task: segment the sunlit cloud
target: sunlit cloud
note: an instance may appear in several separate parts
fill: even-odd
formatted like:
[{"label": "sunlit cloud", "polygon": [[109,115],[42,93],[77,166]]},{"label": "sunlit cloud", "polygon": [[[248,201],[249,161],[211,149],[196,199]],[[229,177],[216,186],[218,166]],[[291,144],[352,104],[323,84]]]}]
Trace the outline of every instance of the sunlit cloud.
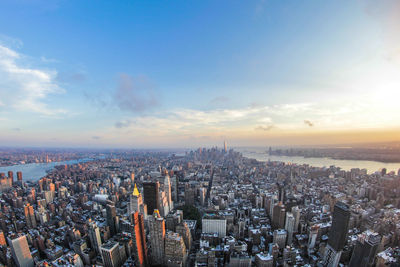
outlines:
[{"label": "sunlit cloud", "polygon": [[0,85],[1,87],[0,94],[3,104],[7,103],[7,106],[16,110],[23,111],[33,112],[49,116],[67,112],[63,109],[57,108],[52,108],[47,105],[45,101],[50,94],[61,93],[66,92],[56,84],[55,79],[57,74],[56,71],[50,70],[45,70],[27,66],[28,65],[25,61],[25,57],[17,52],[3,45],[0,45]]}]

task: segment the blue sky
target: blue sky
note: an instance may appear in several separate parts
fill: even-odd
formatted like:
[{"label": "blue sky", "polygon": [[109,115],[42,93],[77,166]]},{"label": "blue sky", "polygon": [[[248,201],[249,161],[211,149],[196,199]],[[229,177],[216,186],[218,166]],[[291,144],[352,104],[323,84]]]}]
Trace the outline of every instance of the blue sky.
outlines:
[{"label": "blue sky", "polygon": [[397,131],[399,124],[398,103],[400,79],[399,55],[400,27],[399,19],[400,5],[395,0],[373,1],[116,1],[81,1],[5,0],[0,3],[0,131],[0,145],[130,147],[187,147],[201,145],[215,145],[226,139],[233,145],[253,145],[323,143],[334,142],[331,136],[334,131],[343,136],[335,142],[354,141],[345,132]]}]

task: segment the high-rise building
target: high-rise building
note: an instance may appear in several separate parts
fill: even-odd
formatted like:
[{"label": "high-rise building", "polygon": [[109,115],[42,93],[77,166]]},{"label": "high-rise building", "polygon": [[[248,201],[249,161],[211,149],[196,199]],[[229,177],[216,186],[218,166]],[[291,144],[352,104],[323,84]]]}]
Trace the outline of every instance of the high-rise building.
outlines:
[{"label": "high-rise building", "polygon": [[274,206],[273,210],[272,223],[272,227],[275,229],[283,229],[285,225],[285,207],[282,202],[279,202],[278,204]]},{"label": "high-rise building", "polygon": [[374,263],[377,250],[381,240],[381,236],[378,233],[370,231],[366,231],[359,235],[350,260],[349,267],[355,267],[359,266],[368,267],[375,266]]},{"label": "high-rise building", "polygon": [[130,214],[140,211],[138,212],[141,212],[140,208],[143,203],[143,201],[142,196],[138,190],[138,189],[135,183],[134,188],[134,189],[131,195],[130,196],[130,200],[128,208],[129,215]]},{"label": "high-rise building", "polygon": [[273,233],[273,243],[278,244],[279,248],[281,249],[285,247],[287,237],[287,233],[286,230],[282,229],[278,229],[280,230],[275,230]]},{"label": "high-rise building", "polygon": [[22,182],[23,177],[22,179],[22,173],[23,172],[19,171],[17,173],[17,180],[20,182]]},{"label": "high-rise building", "polygon": [[224,152],[227,153],[227,143],[228,142],[224,141]]},{"label": "high-rise building", "polygon": [[116,209],[114,205],[112,204],[107,204],[106,208],[107,224],[109,226],[110,230],[111,236],[115,235],[117,231],[116,230]]},{"label": "high-rise building", "polygon": [[188,205],[193,206],[195,203],[195,190],[187,184],[185,187],[185,193],[184,191],[185,201],[185,205]]},{"label": "high-rise building", "polygon": [[13,181],[14,176],[13,178],[13,172],[12,171],[8,171],[8,177],[10,181],[11,187],[14,183],[14,179]]},{"label": "high-rise building", "polygon": [[21,235],[21,236],[13,238],[8,237],[8,242],[11,249],[13,259],[17,267],[32,267],[34,266],[34,262],[29,248],[27,240],[25,235]]},{"label": "high-rise building", "polygon": [[33,206],[30,205],[30,203],[27,203],[24,207],[24,213],[26,221],[27,227],[30,228],[35,228],[37,226]]},{"label": "high-rise building", "polygon": [[134,255],[135,261],[137,266],[143,267],[144,266],[148,266],[148,261],[147,248],[145,232],[144,225],[144,215],[139,213],[140,212],[136,212],[132,214],[132,215],[134,227],[133,236],[134,251]]},{"label": "high-rise building", "polygon": [[329,232],[329,237],[327,246],[325,249],[323,264],[325,266],[331,267],[335,267],[338,265],[342,251],[347,239],[348,231],[350,216],[350,212],[349,208],[345,203],[341,202],[337,202],[334,208],[331,228]]},{"label": "high-rise building", "polygon": [[3,231],[0,231],[0,246],[6,246],[6,242],[5,238],[4,233]]},{"label": "high-rise building", "polygon": [[92,249],[93,249],[97,252],[96,253],[100,254],[100,248],[102,244],[100,233],[100,230],[95,221],[89,220],[88,224],[89,228],[88,231]]},{"label": "high-rise building", "polygon": [[187,256],[185,244],[183,238],[177,233],[172,232],[168,232],[165,239],[165,265],[168,266],[175,267],[182,266],[186,266],[186,260]]},{"label": "high-rise building", "polygon": [[191,248],[192,237],[191,236],[190,230],[186,222],[182,222],[182,223],[176,226],[176,232],[184,239],[185,245],[188,250]]},{"label": "high-rise building", "polygon": [[107,267],[118,267],[122,265],[121,259],[120,256],[120,247],[118,242],[110,241],[101,246],[101,254],[104,266]]},{"label": "high-rise building", "polygon": [[153,214],[153,213],[155,209],[159,210],[160,208],[159,188],[160,186],[158,181],[156,182],[147,182],[143,183],[144,202],[147,206],[147,209],[149,214]]},{"label": "high-rise building", "polygon": [[318,224],[315,224],[310,227],[308,242],[308,253],[309,257],[311,255],[316,244],[317,236],[318,236],[319,228],[320,228]]},{"label": "high-rise building", "polygon": [[151,254],[151,265],[164,265],[164,256],[165,236],[166,232],[165,227],[165,223],[164,219],[160,216],[159,212],[156,208],[152,216],[149,216],[149,222],[148,220],[150,236]]},{"label": "high-rise building", "polygon": [[298,231],[300,219],[301,211],[298,206],[293,206],[295,207],[292,207],[291,211],[295,219],[294,230],[295,233],[299,232]]},{"label": "high-rise building", "polygon": [[164,191],[168,202],[169,210],[172,210],[173,208],[172,194],[171,189],[171,184],[169,175],[165,175],[164,180]]},{"label": "high-rise building", "polygon": [[285,229],[287,232],[287,244],[290,245],[292,244],[292,240],[294,231],[295,219],[292,213],[291,212],[287,212],[286,215]]}]

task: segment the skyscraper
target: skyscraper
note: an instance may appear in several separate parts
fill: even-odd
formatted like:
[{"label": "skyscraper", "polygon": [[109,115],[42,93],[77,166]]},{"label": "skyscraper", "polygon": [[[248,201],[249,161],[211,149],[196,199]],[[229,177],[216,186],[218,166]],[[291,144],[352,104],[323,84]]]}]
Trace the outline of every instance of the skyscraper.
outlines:
[{"label": "skyscraper", "polygon": [[224,141],[224,152],[227,153],[227,143],[228,142]]},{"label": "skyscraper", "polygon": [[375,257],[377,252],[377,250],[381,240],[381,236],[378,233],[370,231],[366,231],[359,235],[355,245],[349,265],[349,267],[356,267],[360,266],[365,267],[369,267],[374,266]]},{"label": "skyscraper", "polygon": [[100,233],[99,227],[97,225],[95,221],[89,220],[88,224],[89,226],[89,238],[91,243],[92,249],[93,249],[97,252],[96,253],[100,254],[100,248],[102,243]]},{"label": "skyscraper", "polygon": [[325,250],[323,265],[330,267],[335,267],[338,265],[342,251],[347,239],[348,229],[350,217],[350,212],[349,208],[345,203],[341,202],[337,202],[334,208],[331,228],[329,232],[329,237],[327,246]]},{"label": "skyscraper", "polygon": [[22,173],[23,172],[19,171],[17,173],[17,180],[20,182],[22,182]]},{"label": "skyscraper", "polygon": [[150,236],[151,252],[151,265],[164,265],[164,259],[165,253],[164,255],[165,237],[166,232],[165,229],[165,221],[160,215],[158,210],[154,210],[153,216],[149,216],[149,223],[148,221],[149,227]]},{"label": "skyscraper", "polygon": [[34,266],[34,262],[30,252],[30,251],[25,234],[15,238],[8,238],[8,242],[11,249],[13,259],[14,259],[15,264],[19,267],[32,267]]},{"label": "skyscraper", "polygon": [[188,226],[186,222],[182,222],[182,223],[176,226],[176,231],[183,239],[186,247],[189,251],[191,247],[192,238],[189,227]]},{"label": "skyscraper", "polygon": [[295,233],[299,232],[298,231],[301,212],[301,211],[298,206],[293,206],[295,207],[292,207],[291,211],[295,219],[294,230]]},{"label": "skyscraper", "polygon": [[152,215],[155,209],[159,210],[160,206],[159,193],[159,188],[160,186],[158,181],[156,182],[147,182],[143,183],[144,203],[147,205],[148,213]]},{"label": "skyscraper", "polygon": [[27,203],[24,207],[24,213],[26,221],[27,227],[30,228],[35,228],[37,226],[33,206],[30,205],[30,203]]},{"label": "skyscraper", "polygon": [[282,202],[279,202],[278,204],[274,206],[273,210],[272,221],[272,227],[275,229],[283,229],[285,225],[285,207]]},{"label": "skyscraper", "polygon": [[107,224],[109,226],[111,234],[111,236],[115,235],[117,231],[116,230],[116,209],[114,205],[112,204],[107,204],[106,208]]},{"label": "skyscraper", "polygon": [[101,246],[101,254],[103,261],[104,266],[107,267],[117,267],[121,266],[121,262],[119,244],[118,242],[110,241]]},{"label": "skyscraper", "polygon": [[131,195],[130,196],[130,200],[128,209],[129,213],[130,214],[140,211],[140,206],[143,205],[142,195],[140,193],[137,188],[136,183],[134,186],[134,189]]},{"label": "skyscraper", "polygon": [[166,195],[169,207],[169,210],[172,210],[173,208],[172,196],[171,189],[171,184],[169,175],[165,175],[164,180],[164,191]]},{"label": "skyscraper", "polygon": [[285,229],[287,232],[287,243],[288,245],[292,244],[293,233],[294,231],[295,219],[292,213],[291,212],[287,212],[286,215]]},{"label": "skyscraper", "polygon": [[144,225],[144,216],[138,212],[136,212],[132,214],[132,215],[134,226],[133,238],[134,248],[134,256],[137,266],[148,266],[147,246]]}]

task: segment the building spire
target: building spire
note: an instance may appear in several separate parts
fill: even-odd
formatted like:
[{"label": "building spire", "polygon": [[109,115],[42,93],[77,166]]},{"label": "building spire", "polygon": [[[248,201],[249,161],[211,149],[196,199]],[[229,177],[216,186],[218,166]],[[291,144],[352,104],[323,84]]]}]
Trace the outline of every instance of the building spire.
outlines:
[{"label": "building spire", "polygon": [[132,195],[135,196],[137,196],[137,198],[140,194],[137,188],[137,186],[135,182],[134,189]]}]

